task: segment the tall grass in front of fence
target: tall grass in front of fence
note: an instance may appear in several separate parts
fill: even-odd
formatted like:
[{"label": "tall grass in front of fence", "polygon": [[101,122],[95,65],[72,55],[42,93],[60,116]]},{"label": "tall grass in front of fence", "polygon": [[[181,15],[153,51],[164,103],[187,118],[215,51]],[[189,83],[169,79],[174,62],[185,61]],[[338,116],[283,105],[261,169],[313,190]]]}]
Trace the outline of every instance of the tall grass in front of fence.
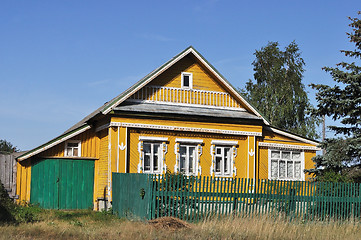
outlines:
[{"label": "tall grass in front of fence", "polygon": [[190,221],[197,222],[203,219],[217,216],[232,215],[247,217],[266,215],[277,217],[285,217],[291,220],[298,219],[302,221],[317,220],[359,220],[361,208],[360,184],[350,183],[330,183],[295,181],[280,181],[264,179],[255,180],[251,179],[207,177],[189,177],[179,174],[166,174],[152,176],[151,218],[167,216],[171,216]]}]

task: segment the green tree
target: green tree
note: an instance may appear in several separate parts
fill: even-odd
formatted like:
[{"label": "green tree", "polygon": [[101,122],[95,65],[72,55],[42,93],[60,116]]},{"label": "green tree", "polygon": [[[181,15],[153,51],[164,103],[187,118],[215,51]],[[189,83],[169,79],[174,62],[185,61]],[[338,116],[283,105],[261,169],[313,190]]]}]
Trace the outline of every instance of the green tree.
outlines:
[{"label": "green tree", "polygon": [[11,153],[20,151],[13,145],[13,144],[8,141],[0,139],[0,153]]},{"label": "green tree", "polygon": [[279,47],[279,42],[270,42],[264,47],[254,53],[256,59],[252,64],[253,66],[255,83],[251,78],[246,84],[245,90],[242,92],[250,102],[253,105],[270,121],[273,126],[281,128],[297,134],[311,138],[318,138],[316,128],[318,124],[318,118],[310,115],[312,107],[310,103],[302,81],[305,63],[301,55],[298,45],[293,41],[282,51]]},{"label": "green tree", "polygon": [[[318,102],[317,108],[314,112],[315,115],[320,116],[325,115],[330,117],[334,120],[340,120],[343,126],[330,126],[329,128],[341,137],[336,138],[326,139],[321,145],[326,151],[325,155],[315,157],[316,168],[309,171],[314,172],[318,178],[322,178],[325,173],[333,172],[343,176],[349,176],[356,181],[361,181],[361,128],[361,68],[354,61],[350,63],[346,62],[340,62],[334,67],[324,67],[323,69],[330,74],[337,84],[333,87],[320,84],[311,84],[318,91],[316,98]],[[352,33],[347,33],[351,43],[355,44],[355,50],[340,50],[347,57],[351,57],[359,62],[361,57],[361,20],[357,18],[348,18],[352,21],[349,25],[352,29]],[[360,16],[361,12],[357,12]]]}]

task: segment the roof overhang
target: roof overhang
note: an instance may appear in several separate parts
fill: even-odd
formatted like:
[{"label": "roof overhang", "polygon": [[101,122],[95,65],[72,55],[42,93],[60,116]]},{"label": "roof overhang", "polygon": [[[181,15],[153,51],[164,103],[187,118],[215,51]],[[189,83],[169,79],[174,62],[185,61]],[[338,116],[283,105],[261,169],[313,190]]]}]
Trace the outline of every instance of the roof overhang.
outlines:
[{"label": "roof overhang", "polygon": [[22,155],[17,158],[18,161],[22,161],[27,159],[48,149],[71,138],[91,128],[91,126],[87,124],[84,125],[74,130],[67,133],[63,134],[56,138],[55,138],[48,142],[30,151],[29,151]]},{"label": "roof overhang", "polygon": [[191,54],[209,71],[222,83],[227,90],[228,90],[254,114],[263,120],[266,125],[271,125],[252,105],[248,103],[234,87],[200,54],[192,47],[190,47],[185,50],[160,67],[149,74],[144,78],[136,83],[122,94],[115,98],[111,101],[103,108],[102,113],[107,114],[112,111],[116,107],[127,99],[142,88],[168,69],[183,58],[189,54]]},{"label": "roof overhang", "polygon": [[319,142],[301,136],[288,132],[287,132],[283,130],[278,129],[274,127],[266,126],[266,129],[272,131],[276,133],[293,139],[304,143],[310,144],[316,146],[320,145],[319,144]]}]

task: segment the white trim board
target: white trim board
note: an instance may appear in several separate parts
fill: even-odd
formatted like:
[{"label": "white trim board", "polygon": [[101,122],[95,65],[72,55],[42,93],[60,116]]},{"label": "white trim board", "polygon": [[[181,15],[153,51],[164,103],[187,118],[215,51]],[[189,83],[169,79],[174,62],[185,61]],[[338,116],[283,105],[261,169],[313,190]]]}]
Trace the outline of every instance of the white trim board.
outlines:
[{"label": "white trim board", "polygon": [[166,130],[177,131],[196,132],[211,133],[224,134],[231,135],[250,136],[262,136],[262,132],[258,132],[236,131],[229,130],[213,129],[204,128],[184,127],[170,126],[164,125],[142,124],[135,123],[115,122],[111,122],[109,126],[111,127],[115,126],[118,127],[125,127],[142,128],[149,129]]},{"label": "white trim board", "polygon": [[284,144],[270,143],[260,142],[259,141],[258,146],[263,147],[275,148],[280,149],[289,149],[304,150],[308,150],[317,151],[321,150],[320,148],[313,146],[306,146],[296,145]]},{"label": "white trim board", "polygon": [[191,48],[180,55],[164,66],[156,72],[152,76],[130,92],[120,99],[114,103],[105,110],[104,109],[103,114],[107,114],[111,111],[112,111],[114,107],[118,105],[122,102],[127,99],[136,92],[142,88],[155,78],[165,71],[181,59],[194,50]]},{"label": "white trim board", "polygon": [[270,130],[276,133],[283,135],[287,137],[291,137],[289,138],[295,139],[302,142],[310,144],[317,146],[319,145],[319,143],[299,136],[293,135],[295,134],[288,133],[284,131],[271,127],[269,127],[268,130]]},{"label": "white trim board", "polygon": [[139,136],[139,141],[155,141],[164,142],[168,141],[168,138],[164,137],[160,137],[146,136]]},{"label": "white trim board", "polygon": [[196,104],[180,103],[161,101],[146,100],[132,99],[128,99],[125,101],[129,102],[142,103],[153,103],[162,105],[181,106],[190,107],[207,108],[212,109],[229,110],[233,111],[246,112],[246,109],[245,109],[241,107],[225,107],[208,105],[200,104]]},{"label": "white trim board", "polygon": [[19,158],[18,157],[18,161],[21,161],[33,156],[50,148],[71,138],[81,133],[82,133],[91,128],[92,127],[88,125],[78,130],[73,133],[63,137],[58,140],[43,147],[35,151],[25,155]]},{"label": "white trim board", "polygon": [[226,88],[228,90],[234,94],[238,100],[247,106],[254,114],[262,119],[267,126],[271,124],[253,107],[236,91],[234,87],[233,87],[220,75],[214,69],[209,63],[205,61],[201,55],[197,53],[193,47],[191,47],[161,68],[156,71],[153,75],[140,84],[127,94],[116,101],[102,111],[103,114],[107,114],[111,111],[117,106],[146,85],[180,60],[190,53],[192,53],[200,63],[208,69]]},{"label": "white trim board", "polygon": [[234,141],[220,140],[212,140],[211,143],[212,145],[216,145],[229,146],[234,146],[238,145],[238,141]]},{"label": "white trim board", "polygon": [[201,139],[189,139],[177,138],[176,137],[175,142],[184,143],[198,144],[202,144],[203,142],[203,140]]}]

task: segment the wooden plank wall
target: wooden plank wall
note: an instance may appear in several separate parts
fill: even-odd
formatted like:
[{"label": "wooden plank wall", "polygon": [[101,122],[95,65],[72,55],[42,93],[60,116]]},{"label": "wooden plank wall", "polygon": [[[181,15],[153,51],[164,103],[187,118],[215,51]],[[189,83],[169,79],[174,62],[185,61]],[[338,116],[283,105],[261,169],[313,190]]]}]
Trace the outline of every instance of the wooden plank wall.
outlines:
[{"label": "wooden plank wall", "polygon": [[4,186],[6,190],[7,190],[10,197],[13,198],[16,196],[16,176],[17,170],[15,156],[11,154],[0,154],[0,180],[1,182]]}]

